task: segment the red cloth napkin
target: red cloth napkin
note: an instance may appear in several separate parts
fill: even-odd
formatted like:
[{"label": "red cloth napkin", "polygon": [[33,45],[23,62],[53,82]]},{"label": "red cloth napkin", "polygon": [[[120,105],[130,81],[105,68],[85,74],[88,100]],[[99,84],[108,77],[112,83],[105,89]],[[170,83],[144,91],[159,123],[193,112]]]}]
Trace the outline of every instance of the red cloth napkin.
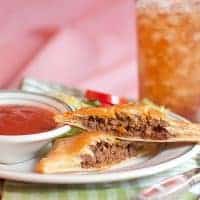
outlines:
[{"label": "red cloth napkin", "polygon": [[29,76],[41,79],[59,82],[67,85],[71,85],[83,88],[89,88],[124,96],[137,97],[137,73],[135,32],[134,7],[132,0],[78,0],[73,1],[59,0],[55,1],[43,0],[32,0],[28,1],[22,0],[8,0],[6,1],[0,1],[0,88],[11,88],[17,86],[22,77]]}]

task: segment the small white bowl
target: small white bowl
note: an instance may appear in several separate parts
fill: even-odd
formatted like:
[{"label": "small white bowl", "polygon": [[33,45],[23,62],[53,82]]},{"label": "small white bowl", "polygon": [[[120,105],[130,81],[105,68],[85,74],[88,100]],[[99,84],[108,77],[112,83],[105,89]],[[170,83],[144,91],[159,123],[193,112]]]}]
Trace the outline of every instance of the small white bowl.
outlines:
[{"label": "small white bowl", "polygon": [[[0,134],[0,163],[7,164],[15,163],[24,161],[32,158],[37,155],[38,152],[44,147],[53,139],[64,134],[71,129],[68,125],[64,125],[64,126],[53,129],[49,131],[40,133],[25,135],[14,136],[12,135],[9,136]],[[34,93],[25,92],[17,91],[0,91],[0,105],[12,105],[10,104],[18,105],[30,105],[37,106],[51,110],[56,113],[60,113],[69,110],[69,106],[68,108],[67,105],[56,99],[42,95]]]}]

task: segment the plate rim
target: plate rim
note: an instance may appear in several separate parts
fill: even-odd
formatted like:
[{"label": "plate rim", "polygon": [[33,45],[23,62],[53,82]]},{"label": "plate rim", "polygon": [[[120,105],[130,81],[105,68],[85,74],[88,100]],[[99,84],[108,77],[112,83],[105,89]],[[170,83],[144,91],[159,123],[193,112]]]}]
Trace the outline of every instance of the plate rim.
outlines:
[{"label": "plate rim", "polygon": [[198,144],[191,145],[191,149],[182,155],[178,157],[153,166],[147,167],[140,169],[136,169],[132,171],[128,170],[120,173],[118,172],[110,172],[107,174],[101,173],[103,174],[92,174],[88,175],[82,174],[75,174],[71,175],[67,173],[64,177],[63,174],[36,174],[28,172],[28,173],[22,172],[24,173],[18,172],[16,172],[5,170],[0,169],[0,178],[8,180],[16,181],[20,181],[30,183],[37,183],[60,184],[81,184],[102,183],[106,183],[124,181],[131,180],[148,176],[156,174],[173,168],[190,159],[198,153],[200,152],[200,146],[199,144]]}]

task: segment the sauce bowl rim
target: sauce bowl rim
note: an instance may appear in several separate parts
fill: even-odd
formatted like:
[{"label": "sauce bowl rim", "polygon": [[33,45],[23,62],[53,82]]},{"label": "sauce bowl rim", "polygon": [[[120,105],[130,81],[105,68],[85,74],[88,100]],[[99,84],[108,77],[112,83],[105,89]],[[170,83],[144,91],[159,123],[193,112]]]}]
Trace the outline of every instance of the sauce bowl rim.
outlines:
[{"label": "sauce bowl rim", "polygon": [[[40,132],[32,134],[22,135],[1,135],[0,133],[0,142],[9,142],[18,143],[40,141],[51,139],[62,135],[63,133],[68,131],[72,128],[70,126],[66,125],[62,125],[51,130],[44,132]],[[56,102],[60,105],[63,106],[63,111],[64,109],[67,111],[71,111],[71,109],[69,105],[58,99],[54,97],[38,93],[24,91],[18,90],[2,90],[1,88],[0,92],[0,96],[1,98],[1,94],[13,94],[21,95],[19,94],[26,95],[32,95],[38,97],[46,98],[46,100],[52,100]],[[53,107],[53,105],[48,104],[49,107]],[[33,98],[30,102],[33,101],[34,103],[34,100]],[[19,99],[20,101],[20,96]]]}]

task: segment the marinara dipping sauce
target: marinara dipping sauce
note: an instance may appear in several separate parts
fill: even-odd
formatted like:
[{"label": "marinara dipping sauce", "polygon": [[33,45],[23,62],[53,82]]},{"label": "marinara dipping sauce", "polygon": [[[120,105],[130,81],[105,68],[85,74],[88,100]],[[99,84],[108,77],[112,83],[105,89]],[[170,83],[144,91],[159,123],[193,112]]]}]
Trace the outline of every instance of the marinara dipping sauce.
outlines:
[{"label": "marinara dipping sauce", "polygon": [[0,105],[0,135],[23,135],[34,134],[48,131],[52,129],[56,128],[57,125],[53,118],[55,113],[47,109],[40,107],[29,105]]}]

